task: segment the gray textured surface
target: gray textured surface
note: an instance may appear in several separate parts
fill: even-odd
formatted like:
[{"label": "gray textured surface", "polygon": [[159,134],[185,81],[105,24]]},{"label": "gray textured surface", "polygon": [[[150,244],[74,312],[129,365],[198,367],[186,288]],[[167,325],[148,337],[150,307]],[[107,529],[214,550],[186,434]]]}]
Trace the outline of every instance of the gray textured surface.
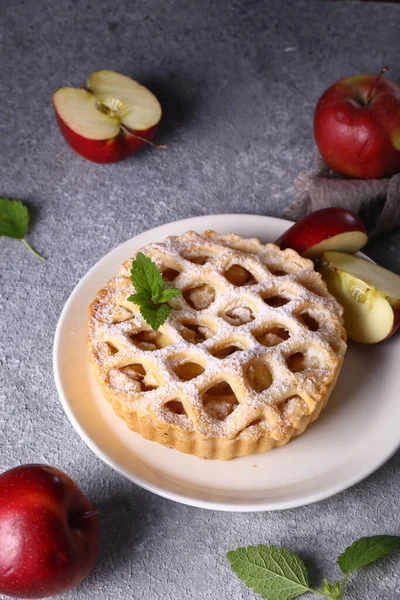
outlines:
[{"label": "gray textured surface", "polygon": [[[16,241],[0,239],[1,306],[0,377],[0,442],[2,470],[23,462],[45,461],[65,469],[101,510],[102,546],[98,564],[88,579],[76,590],[66,594],[65,600],[188,599],[205,600],[255,597],[230,573],[224,553],[240,545],[263,542],[284,544],[301,553],[312,567],[314,583],[320,583],[321,573],[335,577],[334,557],[357,536],[381,533],[399,534],[399,453],[373,476],[346,492],[318,504],[294,510],[268,514],[223,514],[181,506],[143,491],[109,469],[88,450],[71,427],[58,401],[52,374],[52,339],[60,311],[70,292],[91,265],[119,243],[144,230],[175,219],[209,213],[240,212],[279,215],[291,198],[293,177],[310,163],[313,145],[311,129],[312,110],[321,92],[337,78],[365,71],[377,72],[384,64],[393,64],[392,77],[398,77],[400,5],[299,0],[292,2],[152,0],[132,2],[2,0],[0,18],[0,193],[27,201],[34,214],[30,243],[49,258],[43,265]],[[62,140],[53,115],[50,95],[60,85],[79,85],[92,70],[111,67],[146,82],[162,101],[165,116],[158,140],[169,144],[168,151],[145,150],[130,160],[109,167],[88,163],[73,153]],[[392,558],[352,580],[346,599],[394,599],[400,596],[399,562]],[[390,267],[400,270],[397,233],[371,243],[368,253]]]}]

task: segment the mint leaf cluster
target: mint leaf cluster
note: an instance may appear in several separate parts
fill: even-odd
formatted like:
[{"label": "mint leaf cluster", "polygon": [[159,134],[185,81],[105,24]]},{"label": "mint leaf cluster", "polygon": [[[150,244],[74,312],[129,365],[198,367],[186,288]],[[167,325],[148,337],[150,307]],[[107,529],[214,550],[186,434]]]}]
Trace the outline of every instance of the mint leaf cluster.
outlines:
[{"label": "mint leaf cluster", "polygon": [[325,578],[321,591],[310,588],[306,566],[300,557],[284,548],[262,545],[247,547],[228,552],[227,556],[232,568],[241,580],[263,598],[270,600],[292,600],[306,593],[313,593],[331,600],[340,600],[349,575],[354,571],[371,563],[391,553],[400,548],[400,537],[383,535],[379,536],[364,537],[355,542],[342,553],[337,561],[338,565],[344,576],[343,580],[333,583]]},{"label": "mint leaf cluster", "polygon": [[140,312],[146,323],[150,325],[154,331],[157,331],[162,324],[166,321],[172,310],[171,306],[166,303],[181,294],[181,291],[175,288],[165,288],[165,284],[160,271],[150,258],[139,252],[132,263],[131,272],[131,280],[135,288],[136,293],[129,296],[128,300],[140,307]]},{"label": "mint leaf cluster", "polygon": [[33,254],[44,261],[44,257],[36,252],[25,239],[29,223],[29,215],[27,207],[21,201],[13,200],[4,197],[0,197],[0,236],[4,236],[16,239],[20,239]]}]

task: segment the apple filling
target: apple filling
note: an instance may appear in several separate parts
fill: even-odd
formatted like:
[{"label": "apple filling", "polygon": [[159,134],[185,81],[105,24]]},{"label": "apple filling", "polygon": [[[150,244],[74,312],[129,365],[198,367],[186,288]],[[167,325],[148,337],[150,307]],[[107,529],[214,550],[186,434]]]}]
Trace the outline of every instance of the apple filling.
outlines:
[{"label": "apple filling", "polygon": [[215,292],[213,288],[209,285],[205,283],[196,287],[187,289],[182,292],[183,297],[188,305],[192,308],[199,311],[207,308],[214,302],[215,298]]},{"label": "apple filling", "polygon": [[159,331],[156,332],[152,330],[146,330],[138,332],[134,333],[131,333],[127,336],[133,344],[137,347],[142,350],[149,351],[154,351],[165,347],[172,344],[173,340],[164,334]]},{"label": "apple filling", "polygon": [[232,265],[224,274],[225,277],[229,282],[237,287],[240,287],[246,285],[253,285],[257,283],[257,281],[253,275],[249,271],[243,267],[239,265]]},{"label": "apple filling", "polygon": [[187,416],[186,410],[185,409],[181,401],[177,400],[170,400],[164,405],[170,412],[174,414],[183,415]]},{"label": "apple filling", "polygon": [[109,342],[105,342],[106,346],[106,350],[108,355],[111,356],[116,354],[119,350],[113,343]]},{"label": "apple filling", "polygon": [[127,377],[139,384],[141,392],[146,392],[151,391],[160,386],[157,380],[150,374],[148,374],[142,364],[131,364],[120,368],[120,372],[124,373]]},{"label": "apple filling", "polygon": [[262,298],[267,305],[273,308],[278,308],[283,306],[290,302],[290,299],[287,299],[281,296],[275,295],[277,296],[262,296]]},{"label": "apple filling", "polygon": [[206,326],[200,323],[195,323],[183,321],[181,323],[182,328],[180,331],[181,336],[188,342],[192,344],[198,344],[203,342],[214,334],[214,332]]},{"label": "apple filling", "polygon": [[235,394],[230,385],[225,381],[221,381],[214,384],[204,392],[203,397],[203,406],[205,413],[216,420],[223,421],[240,405]]},{"label": "apple filling", "polygon": [[290,333],[287,329],[278,326],[274,326],[260,331],[254,335],[255,339],[261,344],[267,347],[272,347],[277,345],[290,338]]},{"label": "apple filling", "polygon": [[296,352],[290,355],[286,358],[286,362],[288,369],[294,373],[299,373],[305,371],[311,371],[316,370],[320,368],[320,362],[317,356],[308,351],[303,352]]},{"label": "apple filling", "polygon": [[196,378],[205,372],[205,368],[199,364],[194,362],[186,362],[178,365],[173,369],[178,378],[184,381],[189,381]]},{"label": "apple filling", "polygon": [[182,401],[178,398],[174,398],[167,401],[162,408],[162,412],[164,419],[168,422],[178,425],[187,430],[191,430],[193,426]]},{"label": "apple filling", "polygon": [[264,392],[266,390],[271,386],[273,382],[273,378],[271,372],[268,367],[265,361],[253,361],[248,367],[246,373],[247,380],[251,388],[258,393]]},{"label": "apple filling", "polygon": [[186,252],[181,252],[181,256],[186,260],[194,264],[203,265],[210,259],[210,257],[206,255],[192,253]]},{"label": "apple filling", "polygon": [[317,320],[307,312],[303,312],[299,317],[300,322],[307,327],[311,331],[317,331],[319,328],[319,324]]},{"label": "apple filling", "polygon": [[229,323],[234,326],[240,326],[247,323],[253,321],[255,317],[251,308],[244,306],[236,306],[229,309],[222,315],[224,319]]},{"label": "apple filling", "polygon": [[166,268],[162,270],[162,276],[164,280],[170,282],[174,281],[179,274],[181,274],[177,270],[170,267],[166,267]]},{"label": "apple filling", "polygon": [[239,351],[239,352],[243,350],[243,349],[238,346],[234,344],[230,344],[225,346],[215,348],[209,352],[215,357],[222,360],[234,354]]}]

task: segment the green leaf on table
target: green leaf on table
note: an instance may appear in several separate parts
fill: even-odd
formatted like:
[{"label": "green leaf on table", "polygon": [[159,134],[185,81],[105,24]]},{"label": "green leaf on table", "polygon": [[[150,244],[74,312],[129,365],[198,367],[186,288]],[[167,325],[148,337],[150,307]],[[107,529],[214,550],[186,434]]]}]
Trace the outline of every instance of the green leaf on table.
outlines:
[{"label": "green leaf on table", "polygon": [[30,245],[25,238],[29,223],[29,216],[28,209],[21,201],[13,200],[4,197],[0,197],[0,236],[4,236],[16,239],[22,240],[28,249],[36,256],[44,261],[44,257],[37,253]]},{"label": "green leaf on table", "polygon": [[20,201],[7,199],[9,198],[0,197],[0,236],[5,236],[17,239],[24,239],[26,233],[28,228],[29,220],[29,215],[27,207]]},{"label": "green leaf on table", "polygon": [[307,570],[301,558],[285,549],[272,546],[258,545],[227,552],[227,557],[233,569],[237,575],[245,584],[263,597],[269,600],[292,600],[309,591],[308,575]]},{"label": "green leaf on table", "polygon": [[358,569],[378,560],[395,551],[400,549],[400,536],[393,536],[382,535],[378,536],[364,537],[356,541],[343,552],[339,557],[337,561],[340,569],[346,575]]},{"label": "green leaf on table", "polygon": [[131,280],[135,288],[136,292],[149,292],[153,302],[158,303],[159,299],[164,287],[164,282],[161,274],[157,267],[149,257],[145,256],[141,251],[136,256],[136,260],[132,262],[131,275]]}]

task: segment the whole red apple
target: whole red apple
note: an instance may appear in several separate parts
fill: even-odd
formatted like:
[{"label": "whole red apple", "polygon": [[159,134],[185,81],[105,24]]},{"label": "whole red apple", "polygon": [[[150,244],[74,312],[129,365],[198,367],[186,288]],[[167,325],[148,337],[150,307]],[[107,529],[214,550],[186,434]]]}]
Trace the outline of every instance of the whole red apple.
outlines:
[{"label": "whole red apple", "polygon": [[161,107],[156,97],[146,88],[131,78],[109,70],[100,70],[91,74],[87,82],[87,89],[66,87],[58,89],[54,94],[53,100],[57,121],[64,137],[71,147],[83,157],[93,162],[104,163],[116,162],[129,156],[149,142],[155,133],[161,117]]},{"label": "whole red apple", "polygon": [[330,168],[341,174],[354,178],[378,178],[390,176],[400,171],[400,85],[380,75],[357,75],[338,81],[325,91],[317,104],[314,117],[314,136],[318,149]]},{"label": "whole red apple", "polygon": [[53,467],[37,464],[21,465],[9,470],[0,475],[0,593],[18,598],[42,598],[61,593],[79,584],[90,572],[97,556],[99,535],[97,518],[90,503],[74,482],[63,472]]}]

